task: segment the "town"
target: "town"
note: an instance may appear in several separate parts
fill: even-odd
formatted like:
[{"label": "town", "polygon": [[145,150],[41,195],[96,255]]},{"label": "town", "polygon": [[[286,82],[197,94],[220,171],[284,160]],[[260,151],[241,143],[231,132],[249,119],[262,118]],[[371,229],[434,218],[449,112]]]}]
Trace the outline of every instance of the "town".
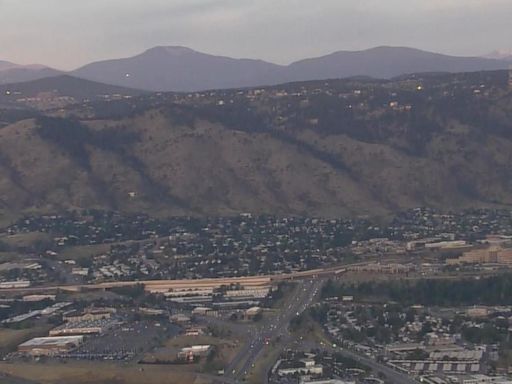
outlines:
[{"label": "town", "polygon": [[2,263],[0,267],[0,313],[3,359],[10,362],[4,373],[16,374],[7,368],[20,367],[27,361],[57,364],[87,361],[91,364],[120,361],[149,369],[170,366],[188,374],[202,374],[220,382],[238,381],[281,383],[414,383],[507,383],[510,365],[509,322],[512,317],[512,301],[508,292],[512,282],[512,211],[484,209],[449,213],[420,208],[401,213],[386,221],[259,216],[247,213],[231,217],[207,218],[179,217],[162,219],[92,210],[61,215],[22,218],[4,228],[0,237]]}]

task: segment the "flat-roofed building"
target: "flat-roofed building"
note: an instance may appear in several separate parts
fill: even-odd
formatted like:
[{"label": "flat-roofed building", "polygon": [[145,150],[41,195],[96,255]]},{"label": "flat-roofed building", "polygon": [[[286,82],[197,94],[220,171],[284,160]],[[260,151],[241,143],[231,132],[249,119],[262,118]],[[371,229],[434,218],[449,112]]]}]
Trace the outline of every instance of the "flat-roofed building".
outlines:
[{"label": "flat-roofed building", "polygon": [[218,311],[208,307],[197,307],[193,309],[192,313],[193,315],[206,316],[212,316],[216,317],[218,315]]},{"label": "flat-roofed building", "polygon": [[464,376],[460,378],[459,384],[491,384],[489,383],[498,384],[512,384],[512,380],[507,379],[506,377],[500,376],[491,376],[480,374],[476,374],[474,375]]},{"label": "flat-roofed building", "polygon": [[0,289],[12,289],[23,288],[27,288],[31,286],[31,282],[27,280],[18,280],[14,281],[10,281],[0,282]]},{"label": "flat-roofed building", "polygon": [[106,319],[110,319],[117,311],[113,308],[88,308],[81,312],[77,311],[71,312],[64,315],[64,320],[70,322],[90,321]]},{"label": "flat-roofed building", "polygon": [[156,316],[154,317],[163,316],[167,314],[168,313],[164,310],[160,309],[148,308],[144,307],[140,307],[139,309],[139,313],[146,316]]},{"label": "flat-roofed building", "polygon": [[251,307],[245,311],[245,315],[246,319],[251,320],[252,320],[261,315],[262,313],[262,308],[260,307]]},{"label": "flat-roofed building", "polygon": [[198,305],[203,304],[210,303],[214,300],[212,296],[185,296],[183,297],[172,297],[168,299],[168,300],[178,304],[187,305],[192,306],[197,304]]},{"label": "flat-roofed building", "polygon": [[49,333],[50,336],[83,335],[101,334],[112,327],[116,323],[109,319],[101,319],[99,320],[86,321],[74,322],[69,322],[62,325],[51,330]]},{"label": "flat-roofed building", "polygon": [[33,295],[27,295],[22,297],[22,301],[27,302],[38,302],[46,300],[55,301],[56,297],[56,295],[43,295],[35,294]]},{"label": "flat-roofed building", "polygon": [[180,325],[187,325],[191,323],[191,319],[189,316],[182,314],[176,314],[171,316],[170,317],[169,319],[171,323],[172,323]]},{"label": "flat-roofed building", "polygon": [[492,246],[487,248],[481,249],[476,249],[466,252],[461,256],[457,258],[453,259],[447,259],[445,263],[449,265],[468,264],[484,264],[489,263],[508,264],[512,264],[512,248],[504,248],[496,246]]},{"label": "flat-roofed building", "polygon": [[439,360],[391,360],[387,363],[394,368],[409,373],[419,373],[423,372],[438,373],[451,373],[462,374],[466,373],[470,374],[479,372],[480,368],[480,362],[477,360],[465,360],[463,361],[459,360],[455,361]]},{"label": "flat-roofed building", "polygon": [[263,287],[265,288],[253,289],[233,290],[229,290],[224,293],[224,298],[236,298],[241,299],[239,298],[254,299],[261,299],[266,297],[271,291],[271,287]]},{"label": "flat-roofed building", "polygon": [[78,347],[83,341],[84,336],[63,336],[61,337],[44,337],[34,338],[23,343],[18,346],[18,351],[25,354],[35,356],[51,356],[69,352]]},{"label": "flat-roofed building", "polygon": [[182,348],[177,355],[178,359],[185,359],[188,361],[193,361],[195,358],[208,356],[213,350],[213,347],[210,345],[192,345],[194,346]]},{"label": "flat-roofed building", "polygon": [[466,311],[467,316],[477,318],[483,318],[488,316],[490,312],[489,308],[481,306],[477,306],[469,308]]},{"label": "flat-roofed building", "polygon": [[207,329],[203,326],[190,326],[192,327],[188,327],[185,331],[185,336],[192,336],[190,337],[196,336],[200,336],[205,334],[206,330]]},{"label": "flat-roofed building", "polygon": [[308,381],[302,381],[301,384],[355,384],[355,381],[347,381],[335,379],[329,379],[327,380],[316,380],[312,381],[306,380]]}]

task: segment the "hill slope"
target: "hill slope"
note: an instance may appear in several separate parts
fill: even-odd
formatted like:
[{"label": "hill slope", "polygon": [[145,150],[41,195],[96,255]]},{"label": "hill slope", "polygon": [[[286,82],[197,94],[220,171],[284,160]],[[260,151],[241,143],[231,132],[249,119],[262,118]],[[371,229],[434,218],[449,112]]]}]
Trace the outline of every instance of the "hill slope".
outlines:
[{"label": "hill slope", "polygon": [[18,83],[13,83],[0,85],[0,103],[12,102],[14,100],[21,98],[31,98],[36,97],[42,93],[51,93],[57,96],[65,96],[73,98],[79,101],[86,99],[94,99],[109,95],[117,94],[130,96],[139,95],[145,92],[137,90],[99,83],[87,80],[77,78],[67,75],[59,75],[61,76],[51,77]]},{"label": "hill slope", "polygon": [[0,203],[4,209],[39,212],[91,207],[159,214],[183,214],[212,215],[250,212],[317,216],[378,215],[416,206],[429,206],[452,209],[480,206],[511,206],[512,198],[512,94],[507,88],[507,72],[472,74],[414,76],[395,81],[328,81],[292,84],[259,90],[209,92],[197,95],[151,95],[121,101],[129,113],[119,119],[117,106],[109,117],[110,103],[85,106],[89,115],[96,110],[96,117],[81,121],[51,117],[23,120],[0,129]]}]

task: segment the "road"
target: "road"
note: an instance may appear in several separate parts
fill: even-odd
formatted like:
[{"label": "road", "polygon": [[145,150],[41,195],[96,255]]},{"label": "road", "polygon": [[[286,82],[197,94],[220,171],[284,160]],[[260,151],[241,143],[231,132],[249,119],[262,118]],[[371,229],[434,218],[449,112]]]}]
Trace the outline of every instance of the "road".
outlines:
[{"label": "road", "polygon": [[[344,265],[304,271],[294,272],[289,274],[273,275],[264,275],[237,277],[221,278],[188,279],[184,280],[149,280],[119,281],[107,282],[92,284],[64,284],[49,286],[39,286],[24,288],[7,288],[1,289],[1,293],[14,293],[21,294],[51,292],[52,291],[79,291],[83,289],[90,290],[104,290],[119,287],[123,287],[139,285],[143,285],[147,291],[154,292],[166,292],[170,289],[205,288],[218,288],[225,285],[235,284],[239,284],[245,287],[256,287],[267,286],[280,281],[291,281],[309,279],[316,279],[320,277],[335,276],[340,273],[345,272],[348,265]],[[363,264],[361,263],[355,263],[351,266]]]},{"label": "road", "polygon": [[[282,348],[291,344],[294,338],[290,333],[288,329],[289,324],[292,319],[306,310],[316,299],[324,282],[323,279],[318,278],[311,280],[304,280],[300,282],[299,286],[285,302],[279,314],[274,317],[268,319],[259,327],[249,329],[249,341],[245,344],[225,370],[227,379],[241,380],[245,378],[253,367],[265,348],[277,348],[267,344],[278,337],[282,338],[279,343]],[[344,349],[325,346],[325,349],[338,352],[361,363],[371,368],[372,370],[383,374],[395,384],[417,384],[418,382],[409,376],[397,371],[386,365],[378,362],[366,356]],[[270,370],[274,362],[270,362],[268,366],[262,367],[261,371],[265,373],[262,383],[267,384],[267,377],[266,373]]]},{"label": "road", "polygon": [[339,348],[335,350],[340,353],[346,357],[351,358],[371,368],[373,371],[378,372],[383,374],[395,384],[418,384],[418,382],[409,376],[394,370],[388,366],[380,363],[370,358],[351,351],[346,349]]},{"label": "road", "polygon": [[[243,379],[255,365],[256,361],[265,348],[275,348],[269,345],[277,338],[286,339],[290,338],[288,327],[291,320],[296,316],[302,313],[310,306],[317,296],[323,283],[322,279],[304,280],[289,298],[285,302],[284,306],[276,316],[265,320],[261,326],[250,330],[249,340],[241,349],[225,370],[226,376],[230,378],[239,379]],[[265,383],[267,378],[265,374]]]}]

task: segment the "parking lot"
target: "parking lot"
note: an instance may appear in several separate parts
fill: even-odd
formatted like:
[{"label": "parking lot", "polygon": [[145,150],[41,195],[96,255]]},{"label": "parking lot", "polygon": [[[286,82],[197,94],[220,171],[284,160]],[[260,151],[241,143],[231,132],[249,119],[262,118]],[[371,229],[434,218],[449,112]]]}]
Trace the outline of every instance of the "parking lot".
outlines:
[{"label": "parking lot", "polygon": [[83,345],[76,350],[63,357],[69,358],[93,360],[131,360],[159,345],[161,341],[179,333],[179,328],[167,323],[161,323],[157,321],[140,321],[132,323],[120,325],[103,335],[98,336],[88,337]]}]

